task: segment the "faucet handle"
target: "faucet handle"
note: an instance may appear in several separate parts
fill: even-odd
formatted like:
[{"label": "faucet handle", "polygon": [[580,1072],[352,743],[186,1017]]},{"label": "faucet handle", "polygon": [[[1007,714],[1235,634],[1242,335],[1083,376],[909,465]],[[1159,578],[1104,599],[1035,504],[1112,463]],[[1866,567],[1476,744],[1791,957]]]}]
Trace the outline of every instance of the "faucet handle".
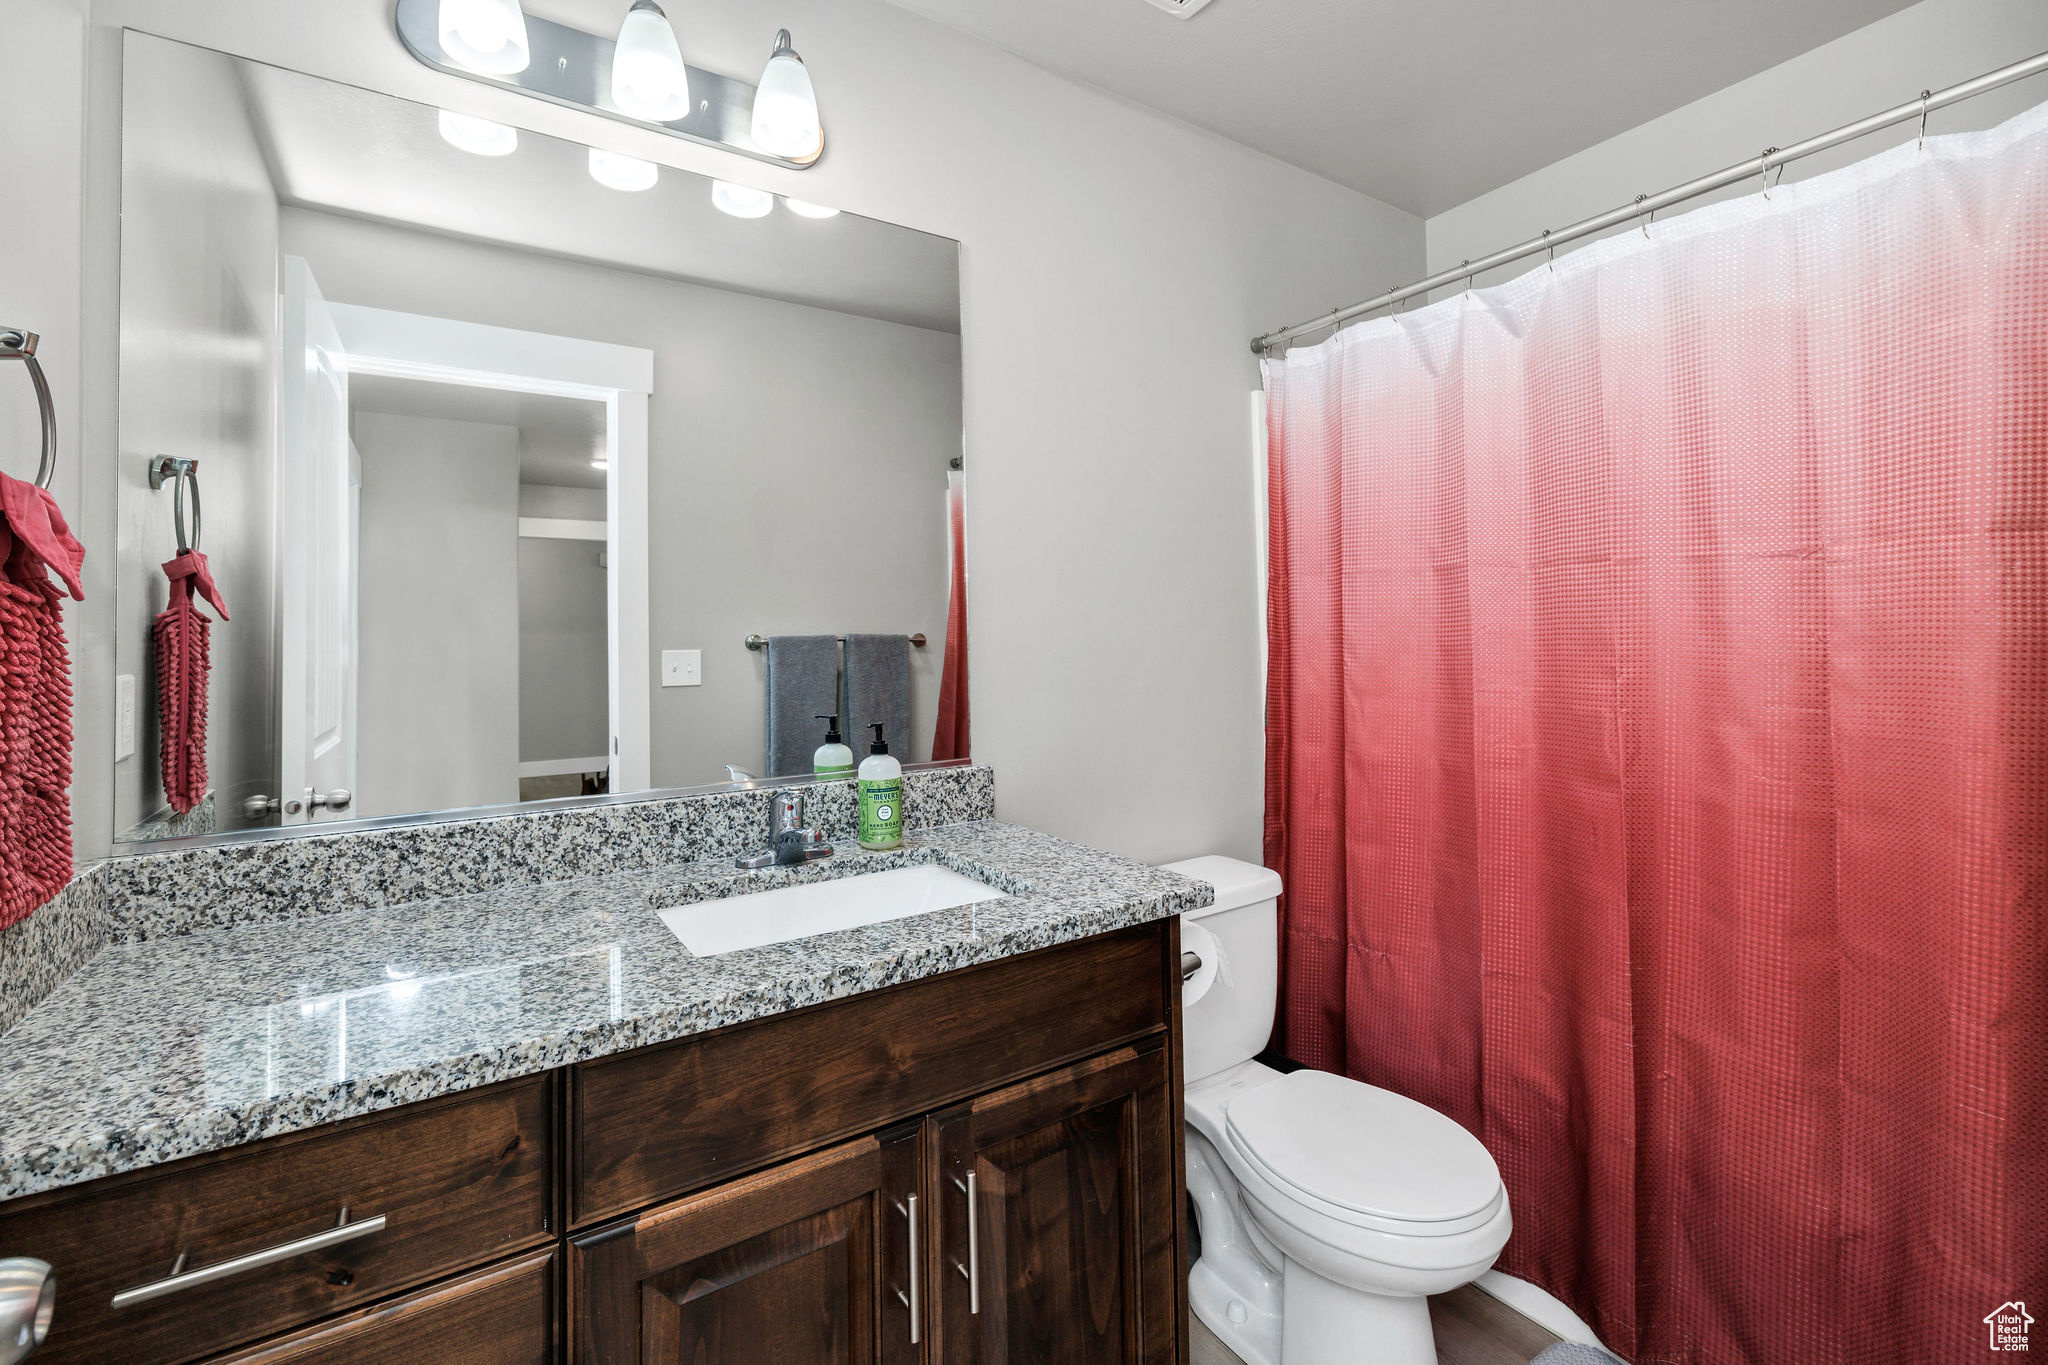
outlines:
[{"label": "faucet handle", "polygon": [[804,826],[805,802],[804,792],[799,788],[780,789],[773,793],[770,819],[771,844],[776,837],[788,832],[801,830]]}]

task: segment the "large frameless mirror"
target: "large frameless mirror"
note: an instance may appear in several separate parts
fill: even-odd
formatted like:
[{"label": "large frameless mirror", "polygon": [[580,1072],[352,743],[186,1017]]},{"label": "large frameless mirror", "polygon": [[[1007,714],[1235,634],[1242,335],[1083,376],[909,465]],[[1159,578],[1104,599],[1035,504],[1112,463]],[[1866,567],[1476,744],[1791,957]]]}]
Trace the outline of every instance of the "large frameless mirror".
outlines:
[{"label": "large frameless mirror", "polygon": [[966,757],[958,254],[954,241],[132,31],[125,36],[123,77],[117,843],[621,795],[808,770],[830,711],[848,710],[845,729],[885,716],[891,751],[909,763]]}]

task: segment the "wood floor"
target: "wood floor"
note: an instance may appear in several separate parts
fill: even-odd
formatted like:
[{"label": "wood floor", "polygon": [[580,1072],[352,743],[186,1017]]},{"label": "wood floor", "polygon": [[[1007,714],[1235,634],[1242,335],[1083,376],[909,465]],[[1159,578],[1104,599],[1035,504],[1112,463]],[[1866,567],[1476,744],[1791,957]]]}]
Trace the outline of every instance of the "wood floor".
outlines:
[{"label": "wood floor", "polygon": [[[1478,1288],[1469,1285],[1448,1294],[1432,1297],[1429,1303],[1440,1365],[1526,1365],[1538,1352],[1560,1339]],[[1241,1361],[1198,1320],[1191,1317],[1191,1365],[1242,1365]]]}]

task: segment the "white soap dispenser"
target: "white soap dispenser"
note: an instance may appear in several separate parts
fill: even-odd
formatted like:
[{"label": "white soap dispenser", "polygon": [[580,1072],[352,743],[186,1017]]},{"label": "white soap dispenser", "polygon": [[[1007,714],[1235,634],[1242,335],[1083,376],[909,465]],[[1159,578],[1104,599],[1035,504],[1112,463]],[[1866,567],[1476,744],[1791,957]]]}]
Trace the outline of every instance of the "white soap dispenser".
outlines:
[{"label": "white soap dispenser", "polygon": [[820,780],[841,779],[856,776],[852,749],[844,743],[839,728],[839,715],[821,715],[813,718],[828,720],[828,725],[825,740],[814,753],[814,777]]},{"label": "white soap dispenser", "polygon": [[874,723],[875,738],[870,748],[870,754],[859,766],[857,783],[858,805],[858,842],[865,851],[882,851],[896,849],[902,845],[903,815],[903,788],[901,763],[889,754],[882,723]]}]

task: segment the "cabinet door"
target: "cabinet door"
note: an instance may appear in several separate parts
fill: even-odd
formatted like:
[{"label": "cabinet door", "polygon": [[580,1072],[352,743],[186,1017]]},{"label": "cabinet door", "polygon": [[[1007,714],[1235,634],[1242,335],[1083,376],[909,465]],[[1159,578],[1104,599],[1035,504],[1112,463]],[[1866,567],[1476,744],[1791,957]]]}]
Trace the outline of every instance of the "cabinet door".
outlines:
[{"label": "cabinet door", "polygon": [[572,1354],[589,1365],[738,1365],[892,1365],[920,1358],[909,1340],[908,1223],[917,1189],[917,1145],[915,1127],[881,1138],[858,1139],[598,1229],[571,1241]]},{"label": "cabinet door", "polygon": [[932,1275],[936,1291],[935,1358],[947,1365],[1167,1365],[1177,1354],[1177,1213],[1169,1053],[1155,1042],[1149,1051],[1126,1048],[979,1098],[934,1117],[933,1188],[937,1209]]}]

